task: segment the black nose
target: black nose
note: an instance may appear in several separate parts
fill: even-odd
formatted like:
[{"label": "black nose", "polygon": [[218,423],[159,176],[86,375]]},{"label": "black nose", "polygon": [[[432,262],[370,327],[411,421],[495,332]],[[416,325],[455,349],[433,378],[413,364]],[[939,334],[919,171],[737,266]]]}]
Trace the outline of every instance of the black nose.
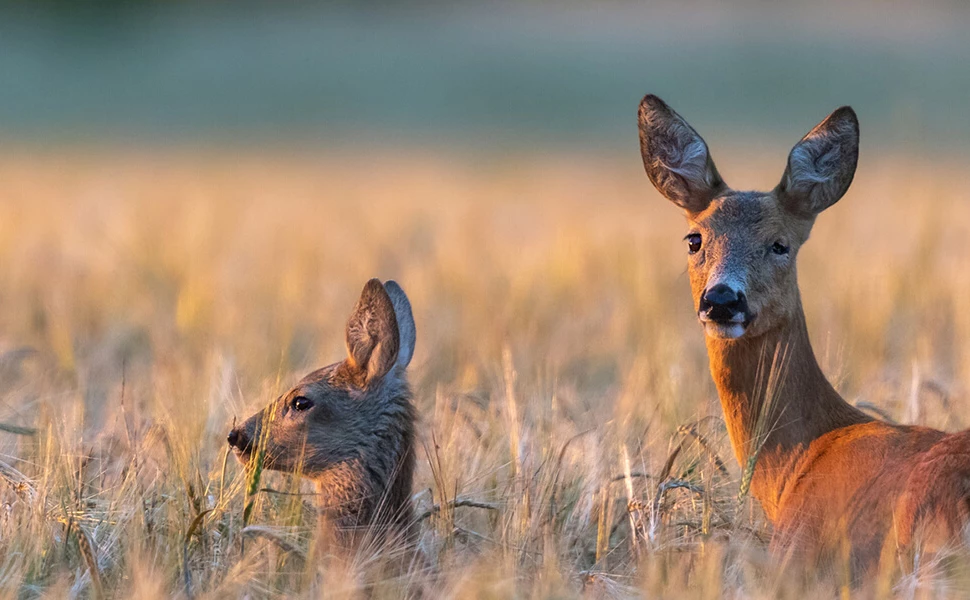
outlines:
[{"label": "black nose", "polygon": [[714,321],[721,322],[730,321],[736,314],[747,312],[747,305],[744,293],[733,289],[726,284],[716,284],[707,290],[702,297],[700,309],[709,318]]},{"label": "black nose", "polygon": [[252,440],[247,434],[245,427],[241,426],[231,430],[227,436],[227,440],[230,446],[244,453],[252,451]]}]

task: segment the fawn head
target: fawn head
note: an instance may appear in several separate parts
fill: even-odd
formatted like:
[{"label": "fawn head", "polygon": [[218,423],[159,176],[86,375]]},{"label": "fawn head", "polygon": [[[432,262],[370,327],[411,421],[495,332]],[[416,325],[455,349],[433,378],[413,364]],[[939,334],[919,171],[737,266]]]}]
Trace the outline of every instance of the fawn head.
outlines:
[{"label": "fawn head", "polygon": [[308,478],[319,477],[349,461],[366,460],[368,453],[380,452],[371,447],[394,436],[400,429],[410,428],[411,412],[400,405],[400,398],[409,398],[405,370],[412,357],[415,341],[415,328],[409,301],[397,283],[390,281],[382,285],[378,279],[372,279],[365,286],[346,327],[347,359],[314,371],[305,377],[294,387],[230,432],[227,439],[240,461],[247,464],[261,447],[263,456],[262,468],[290,472],[299,471]]},{"label": "fawn head", "polygon": [[801,310],[795,263],[798,250],[807,239],[816,216],[844,196],[853,178],[858,158],[859,129],[856,115],[850,107],[840,107],[804,136],[791,150],[782,180],[771,192],[735,191],[729,188],[716,169],[706,143],[686,121],[658,97],[648,94],[638,107],[641,151],[646,174],[660,193],[685,211],[688,222],[688,269],[695,309],[708,337],[723,339],[759,336],[780,325]]}]

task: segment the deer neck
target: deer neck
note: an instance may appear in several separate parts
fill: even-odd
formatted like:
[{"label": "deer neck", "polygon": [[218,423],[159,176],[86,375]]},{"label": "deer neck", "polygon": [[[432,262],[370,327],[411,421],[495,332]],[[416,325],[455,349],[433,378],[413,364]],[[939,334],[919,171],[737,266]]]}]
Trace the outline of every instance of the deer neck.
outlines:
[{"label": "deer neck", "polygon": [[774,521],[780,496],[793,475],[794,467],[811,442],[830,431],[871,419],[843,400],[822,373],[812,350],[800,299],[794,315],[780,326],[758,337],[732,340],[707,339],[711,373],[717,388],[733,450],[745,476],[750,469],[750,493],[761,503],[769,520]]},{"label": "deer neck", "polygon": [[393,470],[383,473],[378,468],[369,468],[362,459],[354,459],[338,463],[315,478],[322,529],[328,530],[337,541],[346,546],[355,546],[357,540],[371,528],[383,533],[390,528],[396,529],[408,535],[413,527],[413,509],[410,496],[415,462],[411,432],[407,430],[400,454],[395,458]]}]

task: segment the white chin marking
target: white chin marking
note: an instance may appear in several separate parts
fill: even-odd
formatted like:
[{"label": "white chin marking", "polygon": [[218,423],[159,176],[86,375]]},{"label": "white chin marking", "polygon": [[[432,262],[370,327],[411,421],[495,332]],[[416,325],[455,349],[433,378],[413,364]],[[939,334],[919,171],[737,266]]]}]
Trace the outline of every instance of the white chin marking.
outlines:
[{"label": "white chin marking", "polygon": [[735,323],[722,324],[707,320],[704,324],[706,334],[712,338],[721,339],[735,339],[739,338],[745,333],[746,329],[743,324]]}]

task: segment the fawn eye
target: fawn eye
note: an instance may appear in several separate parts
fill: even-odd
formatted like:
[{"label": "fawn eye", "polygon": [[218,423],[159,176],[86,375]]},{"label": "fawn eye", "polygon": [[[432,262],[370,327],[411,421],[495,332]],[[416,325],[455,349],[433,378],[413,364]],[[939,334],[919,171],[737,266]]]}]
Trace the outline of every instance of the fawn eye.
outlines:
[{"label": "fawn eye", "polygon": [[688,248],[689,254],[694,254],[700,249],[702,241],[701,235],[698,233],[691,233],[686,236],[685,239],[688,243]]},{"label": "fawn eye", "polygon": [[780,242],[775,242],[771,248],[772,252],[777,255],[787,255],[789,252],[789,247],[785,245]]},{"label": "fawn eye", "polygon": [[308,410],[313,407],[313,402],[309,399],[303,396],[297,396],[292,402],[293,409],[297,411],[304,411]]}]

